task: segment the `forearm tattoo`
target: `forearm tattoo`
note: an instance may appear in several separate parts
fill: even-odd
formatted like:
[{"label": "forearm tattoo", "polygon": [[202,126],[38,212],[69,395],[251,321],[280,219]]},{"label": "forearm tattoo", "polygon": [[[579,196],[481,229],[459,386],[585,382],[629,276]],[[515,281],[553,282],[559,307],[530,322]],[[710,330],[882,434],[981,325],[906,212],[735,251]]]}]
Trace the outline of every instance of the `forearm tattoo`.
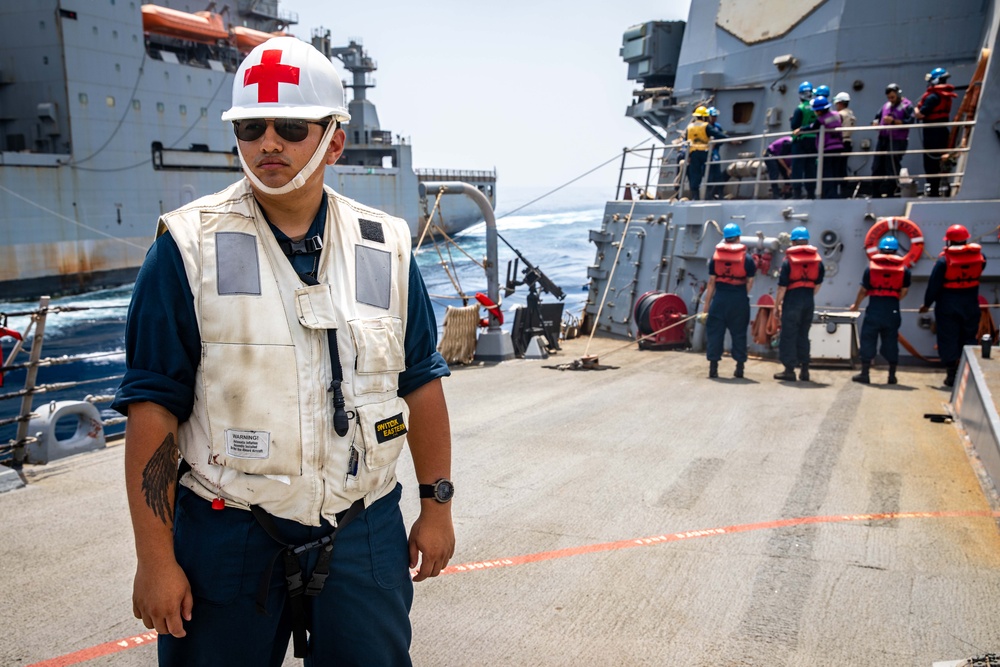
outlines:
[{"label": "forearm tattoo", "polygon": [[171,525],[173,510],[170,500],[169,491],[176,484],[179,453],[172,433],[168,433],[165,439],[149,460],[142,473],[142,489],[146,503],[157,517],[167,526]]}]

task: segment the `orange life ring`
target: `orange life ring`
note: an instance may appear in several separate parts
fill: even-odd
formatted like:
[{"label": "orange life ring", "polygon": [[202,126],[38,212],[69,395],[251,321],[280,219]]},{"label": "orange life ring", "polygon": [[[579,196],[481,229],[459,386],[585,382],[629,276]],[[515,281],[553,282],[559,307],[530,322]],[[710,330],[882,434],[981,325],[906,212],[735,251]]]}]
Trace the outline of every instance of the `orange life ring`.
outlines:
[{"label": "orange life ring", "polygon": [[868,230],[864,241],[866,252],[870,257],[878,252],[878,245],[883,236],[890,232],[900,232],[906,235],[910,240],[910,248],[904,258],[906,267],[911,267],[922,257],[924,246],[924,239],[923,234],[918,225],[909,219],[894,216],[880,219]]},{"label": "orange life ring", "polygon": [[[478,291],[475,296],[476,300],[492,315],[496,318],[498,324],[501,325],[504,323],[504,319],[503,314],[499,306],[495,303],[486,295]],[[489,326],[489,322],[487,318],[480,319],[480,326],[485,327]]]}]

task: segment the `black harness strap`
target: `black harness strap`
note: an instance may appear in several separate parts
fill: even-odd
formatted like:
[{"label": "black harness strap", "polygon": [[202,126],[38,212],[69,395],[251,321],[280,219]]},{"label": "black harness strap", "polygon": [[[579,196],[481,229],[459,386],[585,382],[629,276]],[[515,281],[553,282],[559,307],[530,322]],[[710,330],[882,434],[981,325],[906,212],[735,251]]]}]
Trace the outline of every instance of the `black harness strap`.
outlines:
[{"label": "black harness strap", "polygon": [[[305,658],[308,652],[307,634],[308,626],[303,595],[316,596],[321,592],[329,575],[329,568],[332,558],[334,541],[337,534],[365,509],[363,497],[354,502],[349,509],[336,515],[337,527],[328,535],[298,546],[290,544],[284,539],[270,514],[258,506],[251,504],[250,509],[255,519],[272,539],[283,546],[271,560],[259,582],[256,602],[258,612],[264,615],[274,564],[279,556],[283,557],[287,590],[290,607],[294,652],[295,658]],[[305,585],[297,556],[317,548],[321,549],[317,564],[307,584]]]}]

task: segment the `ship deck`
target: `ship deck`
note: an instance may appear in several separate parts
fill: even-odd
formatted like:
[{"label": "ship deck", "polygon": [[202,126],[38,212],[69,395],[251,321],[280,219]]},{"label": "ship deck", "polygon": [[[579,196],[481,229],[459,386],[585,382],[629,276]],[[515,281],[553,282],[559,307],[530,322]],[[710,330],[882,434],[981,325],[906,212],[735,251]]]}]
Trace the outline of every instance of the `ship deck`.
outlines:
[{"label": "ship deck", "polygon": [[[956,423],[931,423],[923,414],[946,412],[940,372],[903,367],[898,386],[854,384],[845,369],[815,369],[812,383],[778,383],[771,379],[776,363],[750,360],[745,380],[732,379],[732,361],[724,359],[719,380],[708,380],[705,358],[695,353],[640,351],[617,340],[595,339],[589,349],[608,370],[562,371],[546,367],[582,358],[587,342],[565,341],[563,353],[544,361],[515,360],[496,365],[458,368],[446,382],[454,441],[456,555],[441,577],[415,585],[413,659],[420,666],[515,665],[927,665],[1000,650],[994,603],[1000,595],[1000,536],[990,495],[981,489],[971,448]],[[153,639],[131,615],[132,539],[122,482],[123,446],[113,447],[27,470],[27,487],[0,494],[2,600],[0,665],[60,664],[142,665],[154,663]],[[401,462],[405,516],[412,521],[418,506],[408,462]],[[873,370],[873,381],[884,382],[883,368]]]}]

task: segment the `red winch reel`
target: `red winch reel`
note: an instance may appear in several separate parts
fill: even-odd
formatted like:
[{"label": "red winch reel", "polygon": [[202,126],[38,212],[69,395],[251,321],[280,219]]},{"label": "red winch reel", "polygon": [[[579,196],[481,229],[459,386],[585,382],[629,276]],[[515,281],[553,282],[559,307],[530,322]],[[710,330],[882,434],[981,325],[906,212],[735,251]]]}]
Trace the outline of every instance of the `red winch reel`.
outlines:
[{"label": "red winch reel", "polygon": [[677,294],[651,291],[642,295],[635,303],[633,315],[640,337],[655,334],[639,341],[639,349],[660,349],[670,347],[685,347],[689,345],[687,328],[680,323],[687,315],[687,306]]}]

